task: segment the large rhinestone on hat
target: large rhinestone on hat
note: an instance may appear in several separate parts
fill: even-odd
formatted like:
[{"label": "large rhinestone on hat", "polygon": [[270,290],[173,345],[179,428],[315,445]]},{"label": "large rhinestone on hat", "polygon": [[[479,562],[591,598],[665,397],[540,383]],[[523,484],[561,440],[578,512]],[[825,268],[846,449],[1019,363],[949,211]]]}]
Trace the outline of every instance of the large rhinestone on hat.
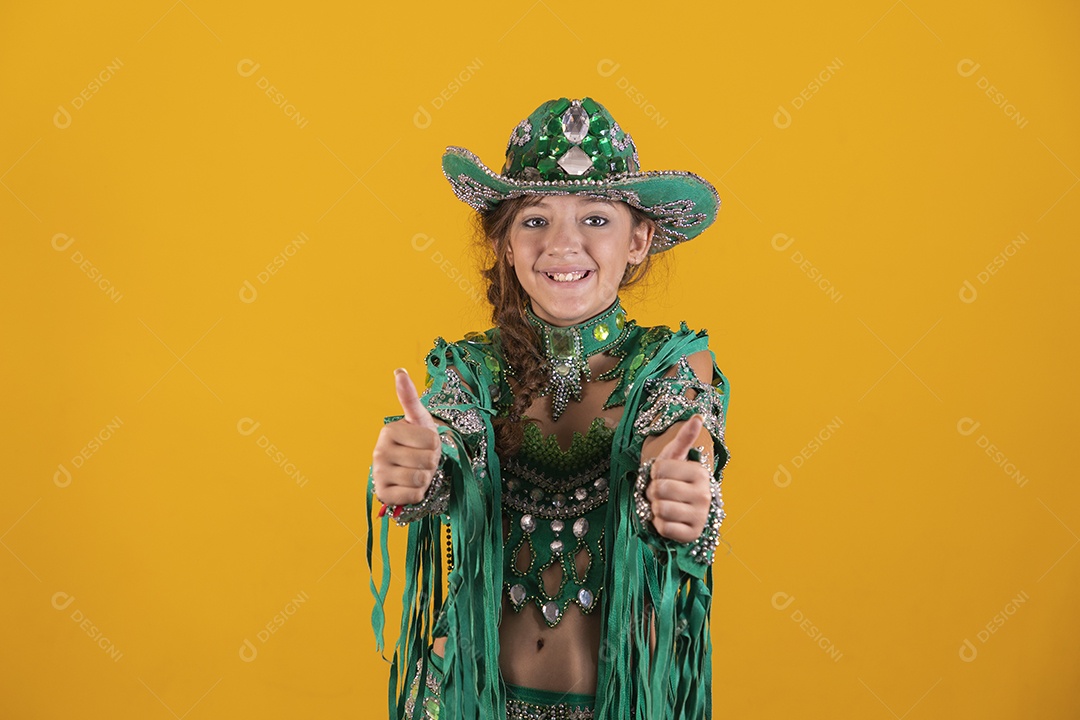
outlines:
[{"label": "large rhinestone on hat", "polygon": [[580,104],[575,103],[564,113],[561,119],[563,133],[567,139],[572,143],[580,143],[589,132],[589,115]]},{"label": "large rhinestone on hat", "polygon": [[558,165],[568,174],[574,176],[580,176],[586,173],[592,166],[592,160],[579,146],[575,145],[558,160]]},{"label": "large rhinestone on hat", "polygon": [[594,598],[593,594],[588,588],[581,588],[578,593],[577,597],[578,601],[582,608],[587,609],[592,606]]},{"label": "large rhinestone on hat", "polygon": [[526,591],[522,584],[515,584],[509,588],[510,597],[515,606],[520,606],[525,599]]},{"label": "large rhinestone on hat", "polygon": [[547,601],[542,607],[542,613],[550,625],[558,622],[560,615],[558,605],[553,601]]}]

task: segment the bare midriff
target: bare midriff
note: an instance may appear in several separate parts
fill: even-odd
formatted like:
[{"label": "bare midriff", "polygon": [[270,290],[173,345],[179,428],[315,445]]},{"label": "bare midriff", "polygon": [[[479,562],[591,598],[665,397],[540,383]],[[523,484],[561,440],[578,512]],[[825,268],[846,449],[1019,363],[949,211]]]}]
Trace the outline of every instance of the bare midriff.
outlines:
[{"label": "bare midriff", "polygon": [[[504,594],[500,632],[500,667],[505,683],[536,689],[587,694],[595,694],[601,630],[599,613],[584,615],[573,602],[567,607],[557,627],[549,627],[535,604],[530,603],[516,613]],[[436,638],[432,650],[441,657],[444,653],[446,638]]]}]

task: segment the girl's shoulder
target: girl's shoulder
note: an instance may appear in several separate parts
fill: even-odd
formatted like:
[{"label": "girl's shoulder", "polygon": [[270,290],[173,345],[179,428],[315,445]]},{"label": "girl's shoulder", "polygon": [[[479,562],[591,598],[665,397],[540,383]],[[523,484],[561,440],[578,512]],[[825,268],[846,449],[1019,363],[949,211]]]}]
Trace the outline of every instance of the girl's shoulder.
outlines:
[{"label": "girl's shoulder", "polygon": [[433,383],[446,377],[451,368],[472,395],[486,391],[495,402],[509,389],[505,377],[507,368],[497,345],[498,331],[495,327],[482,331],[466,332],[462,338],[448,342],[442,337],[437,337],[426,359],[427,368],[426,387],[431,388]]},{"label": "girl's shoulder", "polygon": [[649,359],[665,348],[672,345],[682,345],[707,347],[708,334],[706,329],[692,330],[684,320],[676,330],[667,325],[642,326],[631,320],[626,324],[629,330],[619,344],[629,349],[635,350]]}]

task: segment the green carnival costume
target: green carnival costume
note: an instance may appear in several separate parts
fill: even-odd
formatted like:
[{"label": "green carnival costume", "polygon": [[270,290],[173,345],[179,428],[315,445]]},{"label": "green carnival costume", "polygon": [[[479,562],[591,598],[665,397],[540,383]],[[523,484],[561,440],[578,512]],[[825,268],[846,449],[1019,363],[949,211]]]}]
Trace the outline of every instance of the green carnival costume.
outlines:
[{"label": "green carnival costume", "polygon": [[[372,619],[380,651],[383,647],[383,605],[389,586],[387,534],[392,517],[409,531],[401,630],[391,667],[388,700],[392,717],[457,718],[703,718],[711,714],[711,564],[724,514],[719,484],[730,456],[723,440],[729,389],[703,331],[638,326],[616,300],[596,317],[568,328],[549,325],[526,308],[552,370],[549,393],[555,418],[580,392],[581,381],[589,381],[588,356],[604,351],[618,363],[597,380],[617,380],[603,408],[625,408],[614,430],[597,417],[584,436],[577,432],[568,452],[528,423],[520,452],[502,459],[495,451],[494,417],[507,414],[513,398],[498,327],[449,343],[437,337],[427,359],[426,388],[420,401],[438,420],[444,458],[422,502],[397,508],[382,517],[380,536],[384,573],[380,587],[370,584],[377,600]],[[556,627],[571,602],[584,614],[600,613],[602,632],[596,695],[571,695],[520,688],[503,683],[499,667],[499,623],[505,596],[515,612],[534,602],[549,626]],[[651,463],[640,463],[643,440],[699,413],[713,440],[712,505],[704,533],[693,543],[676,543],[655,533],[645,492]],[[606,138],[613,123],[601,106],[586,98],[546,102],[530,118],[528,127],[557,129],[550,117],[571,119],[561,125],[573,131],[579,118],[568,110],[589,105],[608,119]],[[654,214],[671,246],[700,232],[715,217],[715,206],[703,220],[687,220],[700,198],[683,202],[684,214]],[[713,356],[711,379],[698,379],[686,358],[702,350]],[[549,594],[539,576],[548,567],[559,567],[562,579],[557,591]],[[372,481],[369,472],[367,562],[372,567]],[[645,609],[656,615],[656,654],[650,655]],[[443,659],[429,651],[433,639],[448,637]],[[576,181],[541,181],[550,192]],[[512,134],[507,163],[521,134],[521,125]],[[445,531],[448,544],[445,582],[442,538]],[[612,190],[601,184],[588,186],[591,193]],[[580,553],[588,557],[582,573],[576,564]],[[622,133],[618,142],[633,150],[629,136]],[[509,519],[509,535],[503,538],[503,516]]]}]

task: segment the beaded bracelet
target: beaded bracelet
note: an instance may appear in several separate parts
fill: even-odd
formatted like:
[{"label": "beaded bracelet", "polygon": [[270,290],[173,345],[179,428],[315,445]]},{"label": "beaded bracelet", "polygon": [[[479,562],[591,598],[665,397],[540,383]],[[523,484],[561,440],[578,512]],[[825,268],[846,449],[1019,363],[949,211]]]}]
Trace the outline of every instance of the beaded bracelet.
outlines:
[{"label": "beaded bracelet", "polygon": [[409,523],[425,516],[442,514],[446,512],[450,493],[450,483],[446,481],[446,473],[444,467],[440,466],[435,472],[432,480],[420,502],[416,503],[401,505],[384,504],[378,515],[380,518],[389,512],[399,527],[403,527]]},{"label": "beaded bracelet", "polygon": [[449,457],[446,452],[446,446],[456,447],[453,438],[445,434],[440,434],[443,444],[442,454],[437,468],[423,498],[417,503],[398,505],[384,504],[378,515],[382,517],[389,511],[399,527],[403,527],[409,523],[426,516],[443,514],[447,511],[451,486],[447,476],[447,464]]},{"label": "beaded bracelet", "polygon": [[721,491],[721,483],[715,476],[710,479],[711,502],[709,512],[703,532],[694,542],[690,552],[692,558],[698,562],[705,564],[711,564],[714,560],[715,550],[719,542],[719,530],[725,516]]},{"label": "beaded bracelet", "polygon": [[656,532],[651,523],[653,516],[650,502],[645,498],[645,491],[651,475],[651,468],[655,458],[650,458],[641,464],[638,470],[633,495],[635,511],[643,527],[650,531]]},{"label": "beaded bracelet", "polygon": [[[725,516],[721,492],[721,482],[714,474],[710,479],[710,507],[705,526],[697,539],[692,542],[690,554],[695,561],[704,564],[711,564],[714,558],[715,550],[719,542],[719,529]],[[655,458],[651,458],[640,464],[633,493],[635,512],[643,527],[652,532],[657,532],[652,524],[653,514],[650,503],[645,495],[647,485],[651,477],[651,469]],[[699,461],[703,466],[708,467],[703,446],[698,446],[690,450],[689,458]]]}]

